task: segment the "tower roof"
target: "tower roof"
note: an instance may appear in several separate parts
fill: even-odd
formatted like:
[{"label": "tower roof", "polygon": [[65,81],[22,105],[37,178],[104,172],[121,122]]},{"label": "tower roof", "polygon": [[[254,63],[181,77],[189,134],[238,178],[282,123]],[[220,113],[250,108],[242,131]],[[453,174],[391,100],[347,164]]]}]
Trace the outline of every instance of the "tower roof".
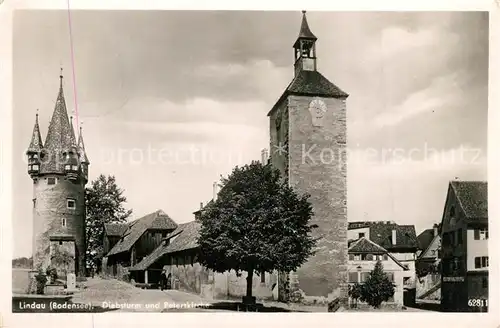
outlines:
[{"label": "tower roof", "polygon": [[296,47],[301,39],[306,39],[315,41],[317,38],[311,31],[308,24],[305,9],[301,12],[303,13],[301,26],[300,29],[298,37],[294,45],[294,47]]},{"label": "tower roof", "polygon": [[54,110],[49,126],[44,149],[49,157],[49,159],[42,164],[41,171],[43,173],[47,173],[51,172],[58,173],[62,173],[63,169],[62,165],[57,165],[57,162],[60,158],[62,151],[69,149],[72,146],[76,146],[75,136],[67,112],[62,83],[63,77],[61,72],[60,79],[60,86]]},{"label": "tower roof", "polygon": [[82,131],[82,127],[80,127],[78,142],[78,147],[80,155],[80,161],[83,163],[89,163],[89,160],[86,154],[85,147],[83,139]]},{"label": "tower roof", "polygon": [[39,126],[38,119],[38,114],[37,112],[36,117],[35,124],[33,130],[31,141],[27,150],[27,152],[39,152],[42,150],[43,146],[42,139]]}]

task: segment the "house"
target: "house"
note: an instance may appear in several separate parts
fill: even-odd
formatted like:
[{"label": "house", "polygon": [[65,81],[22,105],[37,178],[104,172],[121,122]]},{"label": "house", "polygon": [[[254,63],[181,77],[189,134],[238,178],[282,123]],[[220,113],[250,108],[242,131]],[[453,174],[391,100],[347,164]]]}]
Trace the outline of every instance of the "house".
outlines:
[{"label": "house", "polygon": [[[126,227],[108,226],[105,238],[104,243],[109,245],[114,244],[110,250],[103,259],[103,270],[104,274],[123,279],[128,279],[128,268],[134,266],[158,247],[166,236],[177,228],[177,224],[162,210],[158,210],[143,217],[127,223]],[[120,232],[122,232],[117,241],[116,235]]]},{"label": "house", "polygon": [[[239,278],[234,271],[221,273],[214,272],[201,265],[198,261],[199,248],[197,241],[201,224],[198,220],[203,209],[195,212],[195,221],[181,224],[163,239],[160,245],[151,253],[129,269],[131,277],[138,283],[151,284],[159,284],[161,270],[166,270],[168,281],[171,288],[198,294],[208,299],[224,299],[241,297],[246,295],[246,274],[245,271]],[[253,282],[253,295],[259,299],[269,299],[276,298],[277,294],[273,296],[273,290],[277,290],[277,274],[264,273],[259,275],[254,275]]]},{"label": "house", "polygon": [[[363,221],[361,222],[350,222],[348,226],[348,241],[350,248],[348,249],[349,259],[348,265],[350,278],[352,278],[351,272],[358,269],[359,264],[355,258],[351,261],[351,254],[357,254],[355,250],[351,250],[354,241],[364,239],[379,247],[378,253],[383,249],[387,252],[387,258],[388,264],[394,272],[398,272],[398,268],[392,265],[395,260],[397,265],[401,264],[405,269],[394,276],[394,281],[396,286],[402,285],[404,304],[410,305],[415,301],[416,285],[416,270],[415,263],[418,244],[414,225],[399,225],[391,221]],[[367,252],[358,254],[367,258],[373,258],[368,255],[382,255],[382,259],[384,254]],[[361,267],[362,272],[368,271],[369,268],[375,264],[375,260],[365,260],[371,262],[371,265]],[[394,301],[396,303],[401,302],[396,293]],[[358,281],[362,281],[360,277]]]},{"label": "house", "polygon": [[441,238],[439,232],[439,226],[436,224],[434,224],[433,228],[424,230],[417,238],[419,245],[420,251],[421,251],[417,258],[416,262],[416,266],[417,272],[428,272],[432,266],[437,266],[440,261],[441,249]]},{"label": "house", "polygon": [[357,283],[364,283],[368,277],[370,273],[374,268],[377,261],[381,261],[385,272],[388,276],[390,280],[394,283],[395,291],[394,295],[387,303],[399,305],[403,305],[404,295],[404,288],[403,284],[404,278],[409,271],[408,266],[404,265],[393,256],[384,248],[371,241],[364,236],[359,239],[351,242],[349,246],[348,253],[349,258],[348,265],[348,281],[350,285]]},{"label": "house", "polygon": [[[441,307],[444,312],[483,311],[487,310],[488,290],[488,283],[489,279],[488,272],[489,261],[488,254],[488,213],[487,182],[479,181],[450,181],[448,188],[441,225],[442,255],[441,265],[442,269],[441,276]],[[469,306],[468,300],[475,300],[473,305]]]},{"label": "house", "polygon": [[417,274],[416,291],[417,299],[424,300],[430,300],[439,301],[441,298],[441,268],[440,264],[441,258],[441,246],[440,225],[434,224],[433,228],[424,230],[417,238],[419,243],[420,253],[417,258],[416,265]]}]

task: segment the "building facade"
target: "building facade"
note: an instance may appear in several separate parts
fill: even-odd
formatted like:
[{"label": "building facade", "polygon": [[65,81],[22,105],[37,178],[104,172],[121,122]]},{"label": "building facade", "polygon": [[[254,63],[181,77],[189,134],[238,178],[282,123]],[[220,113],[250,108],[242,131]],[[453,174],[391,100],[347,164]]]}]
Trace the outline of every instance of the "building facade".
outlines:
[{"label": "building facade", "polygon": [[[345,157],[346,153],[346,104],[347,94],[325,78],[317,69],[316,38],[310,29],[304,12],[298,38],[293,46],[295,57],[295,76],[268,114],[270,122],[270,160],[273,166],[279,169],[283,176],[298,193],[308,193],[313,206],[314,216],[311,223],[318,226],[313,233],[318,238],[317,251],[305,264],[289,276],[293,289],[299,290],[308,296],[319,296],[324,297],[333,292],[347,297],[347,240],[346,179],[347,169]],[[280,280],[280,285],[287,279],[285,273]]]},{"label": "building facade", "polygon": [[488,298],[488,268],[489,264],[488,251],[488,212],[487,183],[475,181],[453,181],[449,184],[442,221],[441,241],[442,245],[441,276],[441,302],[442,310],[450,312],[486,311]]},{"label": "building facade", "polygon": [[[394,222],[388,221],[368,221],[366,222],[350,222],[348,229],[348,238],[350,246],[354,242],[363,239],[367,240],[386,252],[387,256],[387,262],[382,262],[383,266],[386,263],[391,267],[386,268],[392,273],[397,293],[393,303],[400,304],[402,294],[403,305],[411,305],[415,302],[416,294],[416,254],[419,248],[414,225],[399,225]],[[361,266],[361,272],[365,272],[375,262],[367,259],[370,265]],[[353,252],[350,248],[349,273],[354,269],[351,258]],[[377,255],[379,253],[368,252],[367,256],[372,254]],[[399,270],[398,266],[403,266]],[[362,261],[365,265],[367,262]]]},{"label": "building facade", "polygon": [[416,264],[417,276],[417,289],[416,291],[417,299],[424,300],[430,300],[439,301],[441,297],[441,244],[440,227],[438,224],[434,224],[433,228],[424,230],[417,238],[419,243],[420,252],[417,258]]},{"label": "building facade", "polygon": [[[404,303],[404,279],[409,271],[409,268],[391,255],[387,250],[364,237],[359,239],[351,242],[348,252],[349,256],[348,267],[348,281],[349,285],[362,284],[366,281],[370,273],[374,268],[377,261],[381,261],[384,271],[394,286],[395,291],[393,296],[385,303],[402,306]],[[360,302],[350,299],[351,304]]]},{"label": "building facade", "polygon": [[38,121],[38,113],[36,119],[30,144],[26,153],[28,157],[28,172],[33,182],[33,239],[32,244],[33,250],[33,268],[45,270],[49,266],[56,267],[59,277],[74,272],[79,277],[85,277],[85,254],[86,250],[85,233],[85,186],[88,180],[88,172],[89,162],[85,150],[81,128],[77,142],[72,122],[68,117],[63,89],[63,78],[61,74],[60,79],[60,85],[53,114],[49,126],[46,139],[43,144]]},{"label": "building facade", "polygon": [[[171,288],[197,294],[206,299],[225,299],[240,298],[246,295],[246,271],[238,276],[234,270],[222,273],[215,272],[205,267],[198,262],[198,254],[199,250],[197,240],[201,223],[197,220],[186,223],[179,224],[176,230],[169,234],[156,249],[134,266],[129,269],[130,276],[137,285],[157,287],[160,281],[160,274],[164,269],[168,281],[167,285]],[[277,299],[277,273],[264,273],[259,275],[254,275],[252,293],[258,300]],[[199,215],[199,211],[194,213]]]},{"label": "building facade", "polygon": [[[105,275],[114,277],[125,280],[129,280],[129,268],[134,266],[151,253],[161,244],[163,238],[176,229],[177,225],[163,210],[158,210],[143,217],[124,224],[107,225],[103,244],[111,248],[105,255],[102,261],[102,270]],[[119,239],[114,236],[121,232]]]}]

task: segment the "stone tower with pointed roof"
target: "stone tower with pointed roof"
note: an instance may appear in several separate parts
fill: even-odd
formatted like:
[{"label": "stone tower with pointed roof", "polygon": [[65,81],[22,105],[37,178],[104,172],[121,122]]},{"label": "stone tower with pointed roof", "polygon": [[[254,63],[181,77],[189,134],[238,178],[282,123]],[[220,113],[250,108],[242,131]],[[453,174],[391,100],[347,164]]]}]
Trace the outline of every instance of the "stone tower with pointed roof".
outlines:
[{"label": "stone tower with pointed roof", "polygon": [[[347,194],[346,175],[347,171],[346,158],[346,100],[348,95],[322,75],[318,70],[316,48],[317,37],[311,33],[304,10],[298,39],[293,45],[295,60],[295,73],[292,80],[269,113],[270,123],[270,135],[271,163],[280,170],[289,183],[297,192],[309,194],[314,213],[311,224],[318,226],[313,231],[314,237],[318,238],[316,254],[297,270],[289,275],[291,291],[301,289],[306,296],[327,296],[331,294],[346,298],[347,266]],[[283,290],[280,282],[280,294],[288,294]],[[286,276],[281,275],[283,283]]]},{"label": "stone tower with pointed roof", "polygon": [[26,152],[28,159],[28,173],[33,181],[33,267],[37,269],[41,268],[45,270],[49,265],[54,267],[58,270],[58,274],[63,276],[68,273],[75,273],[79,276],[85,276],[85,186],[88,180],[88,170],[89,162],[85,150],[81,128],[77,142],[72,122],[68,117],[63,90],[63,77],[61,74],[59,90],[53,114],[49,126],[45,141],[43,144],[37,115],[30,144]]}]

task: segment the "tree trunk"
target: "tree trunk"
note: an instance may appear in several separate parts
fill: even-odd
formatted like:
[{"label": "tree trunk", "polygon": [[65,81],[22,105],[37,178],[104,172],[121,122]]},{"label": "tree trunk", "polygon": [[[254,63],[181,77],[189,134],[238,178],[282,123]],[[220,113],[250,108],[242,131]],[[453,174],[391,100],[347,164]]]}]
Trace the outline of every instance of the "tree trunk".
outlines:
[{"label": "tree trunk", "polygon": [[247,287],[246,296],[247,298],[251,298],[252,297],[252,293],[253,277],[253,269],[252,269],[248,271],[248,274],[246,279],[247,281]]}]

